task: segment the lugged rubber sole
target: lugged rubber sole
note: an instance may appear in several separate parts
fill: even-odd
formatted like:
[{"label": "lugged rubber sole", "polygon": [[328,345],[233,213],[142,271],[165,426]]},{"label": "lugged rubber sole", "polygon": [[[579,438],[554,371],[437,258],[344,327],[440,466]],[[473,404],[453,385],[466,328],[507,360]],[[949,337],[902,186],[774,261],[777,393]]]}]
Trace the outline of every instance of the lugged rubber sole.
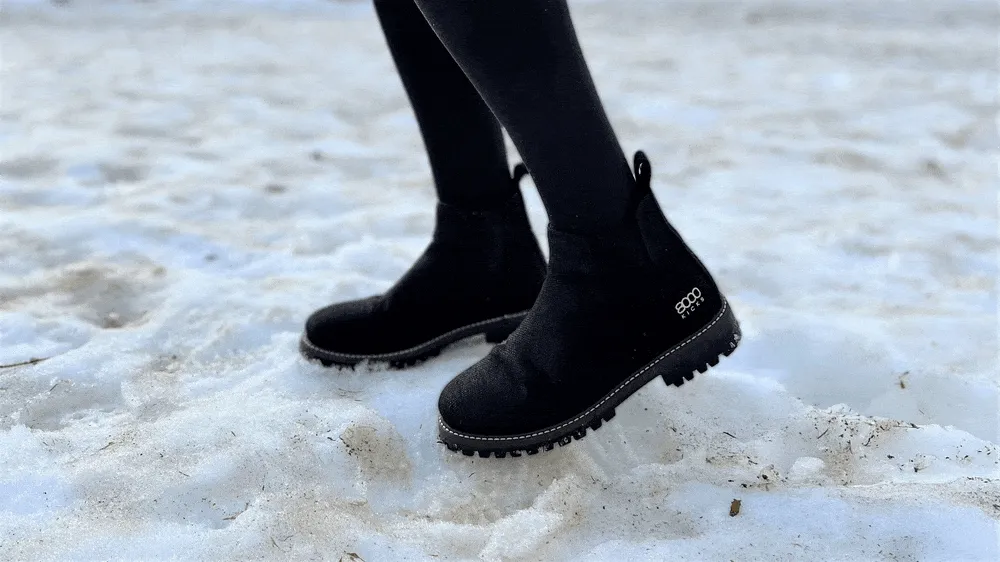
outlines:
[{"label": "lugged rubber sole", "polygon": [[330,367],[335,365],[352,367],[363,361],[388,363],[392,368],[401,368],[410,366],[439,354],[445,347],[463,339],[483,334],[488,343],[499,343],[505,340],[521,323],[528,311],[520,312],[485,320],[451,330],[428,341],[403,350],[378,354],[355,354],[339,352],[322,348],[313,344],[304,333],[300,340],[299,350],[307,359],[319,361],[324,367]]},{"label": "lugged rubber sole", "polygon": [[491,436],[466,434],[452,429],[439,417],[439,434],[441,442],[451,450],[472,456],[503,458],[507,456],[520,457],[524,453],[532,455],[542,450],[552,450],[556,445],[564,446],[587,435],[587,429],[596,430],[614,417],[616,407],[650,381],[660,377],[668,384],[678,386],[693,378],[695,372],[701,373],[718,364],[722,356],[728,356],[737,348],[742,336],[738,322],[727,302],[723,300],[723,306],[713,319],[687,339],[660,354],[657,358],[632,374],[599,401],[577,416],[544,429],[526,434]]}]

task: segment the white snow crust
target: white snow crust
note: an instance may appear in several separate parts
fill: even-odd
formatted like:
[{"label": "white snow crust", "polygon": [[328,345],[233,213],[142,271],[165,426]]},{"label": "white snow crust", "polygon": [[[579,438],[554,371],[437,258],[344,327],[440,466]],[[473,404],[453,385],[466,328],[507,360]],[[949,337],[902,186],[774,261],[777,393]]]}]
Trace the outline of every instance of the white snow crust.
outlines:
[{"label": "white snow crust", "polygon": [[[650,383],[618,409],[616,420],[571,446],[523,459],[465,459],[436,443],[436,398],[445,383],[488,351],[474,338],[410,370],[328,370],[299,358],[295,345],[304,319],[316,306],[384,291],[425,246],[433,221],[433,189],[416,125],[368,2],[7,2],[0,20],[0,363],[41,362],[0,368],[0,560],[785,560],[999,560],[997,297],[997,5],[985,0],[699,2],[602,0],[572,4],[592,72],[626,150],[645,149],[653,162],[654,188],[669,217],[714,272],[743,324],[746,338],[735,355],[680,389]],[[532,224],[543,235],[546,214],[526,181]]]}]

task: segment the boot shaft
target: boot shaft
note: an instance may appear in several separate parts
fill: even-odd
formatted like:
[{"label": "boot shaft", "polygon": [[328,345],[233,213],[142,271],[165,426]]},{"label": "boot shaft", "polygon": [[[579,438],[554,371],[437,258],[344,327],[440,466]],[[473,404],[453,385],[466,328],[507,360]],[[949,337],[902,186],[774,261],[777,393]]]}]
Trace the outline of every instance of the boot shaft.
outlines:
[{"label": "boot shaft", "polygon": [[463,292],[483,295],[493,304],[518,310],[529,308],[542,285],[546,272],[546,262],[530,224],[523,198],[517,183],[527,173],[523,165],[517,165],[511,180],[515,187],[510,198],[492,209],[473,210],[441,202],[437,205],[435,227],[431,243],[421,259],[437,259],[452,264],[453,277],[445,282]]},{"label": "boot shaft", "polygon": [[604,283],[617,288],[626,303],[630,292],[654,293],[660,296],[656,309],[673,321],[692,323],[710,317],[721,308],[722,297],[711,274],[665,217],[650,187],[651,168],[645,154],[640,151],[636,153],[634,162],[636,182],[625,220],[615,228],[596,233],[578,233],[562,231],[550,227],[548,233],[550,251],[549,274],[560,276],[579,276],[605,278]]}]

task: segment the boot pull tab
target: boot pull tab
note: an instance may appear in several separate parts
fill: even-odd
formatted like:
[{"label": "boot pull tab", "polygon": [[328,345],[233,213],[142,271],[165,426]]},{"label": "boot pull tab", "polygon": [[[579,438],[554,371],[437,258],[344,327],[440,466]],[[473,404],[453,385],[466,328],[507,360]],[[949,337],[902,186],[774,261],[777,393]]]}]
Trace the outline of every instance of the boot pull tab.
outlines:
[{"label": "boot pull tab", "polygon": [[524,163],[519,163],[513,168],[512,179],[515,185],[518,185],[523,177],[528,174],[528,169]]},{"label": "boot pull tab", "polygon": [[640,188],[649,188],[651,179],[651,168],[650,163],[645,153],[640,150],[635,153],[633,167],[635,171],[636,181]]}]

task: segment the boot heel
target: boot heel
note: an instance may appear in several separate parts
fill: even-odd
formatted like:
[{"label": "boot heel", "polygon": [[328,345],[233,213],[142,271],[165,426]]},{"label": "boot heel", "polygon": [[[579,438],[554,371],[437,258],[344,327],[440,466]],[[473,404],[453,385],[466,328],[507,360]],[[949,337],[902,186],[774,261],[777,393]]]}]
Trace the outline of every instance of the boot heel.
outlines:
[{"label": "boot heel", "polygon": [[505,318],[485,331],[485,338],[486,342],[494,344],[502,343],[520,324],[526,314],[527,313]]},{"label": "boot heel", "polygon": [[722,356],[729,356],[737,347],[742,338],[740,326],[727,302],[726,309],[721,317],[686,345],[687,349],[677,351],[678,358],[671,361],[662,377],[667,385],[681,386],[685,381],[692,380],[695,372],[704,373],[710,368],[718,364]]},{"label": "boot heel", "polygon": [[485,339],[487,343],[497,344],[502,342],[506,340],[509,335],[513,332],[513,329],[495,329],[485,333]]}]

